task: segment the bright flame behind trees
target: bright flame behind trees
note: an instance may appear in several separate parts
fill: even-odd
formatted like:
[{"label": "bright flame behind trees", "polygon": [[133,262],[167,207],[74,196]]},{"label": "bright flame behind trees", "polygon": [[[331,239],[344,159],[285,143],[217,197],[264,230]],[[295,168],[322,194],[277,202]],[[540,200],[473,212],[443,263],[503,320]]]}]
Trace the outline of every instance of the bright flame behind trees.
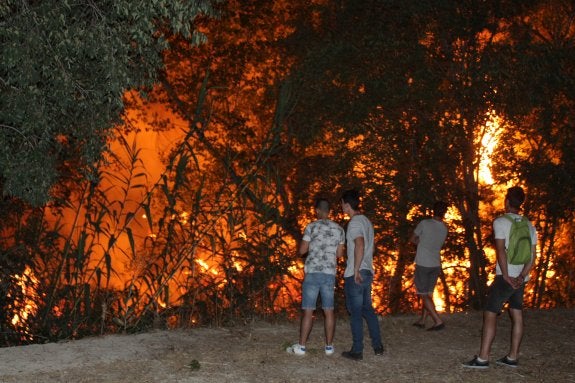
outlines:
[{"label": "bright flame behind trees", "polygon": [[[20,290],[18,295],[22,297],[22,298],[16,300],[13,308],[12,306],[13,314],[11,323],[14,328],[20,335],[22,341],[26,341],[34,339],[29,327],[28,328],[29,317],[37,313],[38,305],[37,285],[38,281],[29,267],[26,267],[22,275],[15,275],[16,283],[16,288]],[[8,298],[12,297],[9,292]]]},{"label": "bright flame behind trees", "polygon": [[501,118],[496,115],[494,111],[488,113],[488,119],[485,124],[484,127],[479,135],[481,142],[479,146],[480,150],[479,154],[480,158],[478,170],[478,179],[480,183],[487,185],[492,185],[494,182],[491,172],[490,165],[491,167],[491,157],[497,145],[499,136],[501,133],[502,127],[500,126]]}]

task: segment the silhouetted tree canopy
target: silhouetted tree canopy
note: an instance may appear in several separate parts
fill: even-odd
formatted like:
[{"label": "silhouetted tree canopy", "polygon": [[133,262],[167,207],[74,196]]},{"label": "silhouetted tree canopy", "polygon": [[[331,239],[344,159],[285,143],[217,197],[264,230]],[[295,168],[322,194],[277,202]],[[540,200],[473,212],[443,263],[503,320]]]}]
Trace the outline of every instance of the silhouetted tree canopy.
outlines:
[{"label": "silhouetted tree canopy", "polygon": [[197,15],[213,15],[210,0],[190,1],[96,1],[76,2],[49,0],[33,1],[5,0],[0,5],[0,149],[0,186],[3,194],[18,197],[36,205],[41,205],[50,199],[50,189],[67,175],[66,167],[71,167],[83,177],[96,178],[93,169],[106,145],[110,129],[119,122],[123,107],[123,93],[129,89],[141,89],[154,83],[157,71],[162,65],[162,53],[168,46],[168,38],[175,33],[180,33],[196,43],[203,40],[202,35],[194,31],[193,24]]}]

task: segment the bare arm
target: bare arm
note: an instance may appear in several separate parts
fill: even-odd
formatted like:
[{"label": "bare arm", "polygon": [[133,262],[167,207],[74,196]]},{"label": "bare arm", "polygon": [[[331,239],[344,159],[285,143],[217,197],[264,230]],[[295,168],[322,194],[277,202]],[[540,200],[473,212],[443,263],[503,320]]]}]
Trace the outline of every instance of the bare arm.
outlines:
[{"label": "bare arm", "polygon": [[508,267],[506,251],[505,246],[505,239],[495,239],[496,254],[497,260],[501,270],[503,279],[508,283],[514,288],[517,288],[515,280],[509,277],[508,271]]},{"label": "bare arm", "polygon": [[341,244],[337,246],[336,253],[336,257],[343,257],[345,254],[345,245],[343,244]]},{"label": "bare arm", "polygon": [[411,238],[410,236],[409,242],[414,243],[412,244],[418,245],[420,237],[414,233],[412,233]]},{"label": "bare arm", "polygon": [[300,256],[302,256],[306,254],[309,250],[309,242],[304,240],[302,240],[300,244],[299,251]]},{"label": "bare arm", "polygon": [[364,255],[364,237],[358,237],[354,239],[355,250],[354,248],[354,278],[356,283],[360,284],[363,280],[360,274],[360,268]]},{"label": "bare arm", "polygon": [[517,278],[517,283],[520,284],[525,280],[530,273],[531,270],[536,256],[536,245],[532,245],[532,254],[530,262],[524,265],[523,269],[521,273]]}]

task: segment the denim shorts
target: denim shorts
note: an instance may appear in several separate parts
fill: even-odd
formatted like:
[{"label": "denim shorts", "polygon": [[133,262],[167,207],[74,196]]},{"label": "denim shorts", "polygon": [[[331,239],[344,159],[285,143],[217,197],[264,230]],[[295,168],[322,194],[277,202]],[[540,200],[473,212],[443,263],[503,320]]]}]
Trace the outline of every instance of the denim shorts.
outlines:
[{"label": "denim shorts", "polygon": [[441,271],[441,267],[427,267],[416,265],[415,269],[414,280],[417,294],[423,295],[424,294],[433,294],[437,281]]},{"label": "denim shorts", "polygon": [[499,314],[504,306],[505,302],[509,302],[509,308],[513,309],[522,310],[523,306],[524,285],[523,283],[519,289],[515,289],[505,281],[501,275],[497,275],[490,287],[489,294],[487,301],[486,310],[494,313]]},{"label": "denim shorts", "polygon": [[318,295],[321,295],[322,308],[325,310],[328,309],[334,309],[334,299],[335,279],[335,275],[323,273],[307,273],[305,276],[302,286],[302,309],[306,310],[316,310]]}]

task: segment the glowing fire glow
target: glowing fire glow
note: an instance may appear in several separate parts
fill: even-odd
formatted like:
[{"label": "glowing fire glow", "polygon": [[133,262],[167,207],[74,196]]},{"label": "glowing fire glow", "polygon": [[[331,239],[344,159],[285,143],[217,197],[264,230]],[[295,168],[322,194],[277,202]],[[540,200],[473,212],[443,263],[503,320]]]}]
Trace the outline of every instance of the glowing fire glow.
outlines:
[{"label": "glowing fire glow", "polygon": [[195,259],[195,262],[202,267],[203,270],[212,273],[212,274],[217,276],[218,275],[218,271],[216,268],[212,267],[205,261],[201,259]]},{"label": "glowing fire glow", "polygon": [[481,137],[480,162],[479,160],[478,178],[479,182],[490,186],[494,181],[492,177],[490,166],[491,166],[491,157],[498,143],[500,135],[502,131],[501,122],[501,118],[496,115],[494,111],[488,114],[488,120],[485,125]]},{"label": "glowing fire glow", "polygon": [[26,334],[29,334],[26,322],[29,316],[37,312],[38,307],[32,298],[35,296],[35,287],[38,283],[38,279],[34,275],[31,269],[27,265],[22,276],[16,274],[15,277],[18,280],[17,285],[21,291],[23,296],[26,297],[24,302],[16,305],[16,311],[13,316],[11,321],[12,325],[18,328]]},{"label": "glowing fire glow", "polygon": [[[231,258],[226,258],[222,261],[221,254],[227,254],[228,248],[214,255],[200,248],[193,256],[193,261],[198,267],[187,265],[174,273],[174,279],[168,282],[170,294],[165,294],[164,299],[156,298],[158,305],[163,308],[169,307],[188,292],[189,282],[199,273],[210,278],[206,280],[218,289],[223,289],[228,282],[225,267],[231,267],[240,272],[250,273],[249,263],[232,251]],[[142,220],[125,220],[130,223],[131,237],[119,235],[115,237],[112,261],[112,267],[119,277],[112,279],[111,288],[123,288],[122,273],[129,276],[131,271],[120,265],[123,254],[131,254],[131,246],[138,250],[142,240],[145,251],[134,251],[134,264],[141,265],[154,264],[148,258],[153,259],[156,243],[161,246],[162,233],[155,224],[154,210],[150,209],[143,213],[139,206],[133,206],[127,211],[133,211]],[[138,133],[132,132],[123,137],[125,142],[131,141],[146,154],[141,157],[142,171],[146,173],[146,188],[136,188],[129,196],[131,201],[138,201],[148,196],[142,191],[152,187],[163,171],[162,163],[163,153],[170,153],[174,144],[180,141],[181,130],[175,128],[173,132],[158,133],[150,129],[142,129]],[[294,258],[287,268],[288,273],[270,281],[267,287],[274,292],[273,310],[282,310],[293,306],[294,298],[300,297],[301,287],[298,282],[303,279],[303,260]],[[478,167],[477,174],[479,182],[489,184],[493,183],[490,167],[490,158],[497,144],[501,130],[501,120],[493,111],[488,114],[487,121],[478,134],[476,143],[480,148],[477,163]],[[466,288],[458,271],[467,266],[463,262],[450,261],[444,264],[444,272],[448,281],[449,295],[455,296]],[[242,243],[250,241],[251,234],[237,228],[217,227],[227,242],[235,248],[235,242]],[[399,258],[397,252],[389,251],[389,260],[382,264],[379,272],[385,275],[393,275],[397,266],[393,260]],[[374,286],[373,302],[377,308],[385,307],[386,295],[384,286]],[[169,220],[176,221],[186,226],[197,218],[186,212],[170,214],[175,210],[170,210]],[[23,321],[38,308],[27,304],[14,315],[13,324]],[[435,298],[439,311],[444,311],[450,306],[444,302],[445,293],[440,283]],[[451,205],[446,216],[446,223],[461,220],[457,209]],[[430,211],[424,212],[420,206],[412,209],[407,217],[411,220]],[[352,149],[363,143],[364,137],[360,136],[348,142],[348,146]],[[358,162],[355,169],[358,173],[368,173],[369,165]],[[411,277],[403,275],[401,282],[404,288],[411,288],[413,282]],[[293,239],[288,237],[283,240],[287,248],[295,249],[298,243]],[[464,230],[461,226],[454,224],[449,228],[459,235]],[[186,124],[179,117],[170,115],[176,126]],[[113,185],[103,185],[112,194],[118,190]],[[121,145],[115,142],[113,152],[122,153]],[[278,255],[273,254],[271,262],[283,262]],[[158,111],[163,115],[168,116],[168,111]],[[24,284],[20,285],[24,290],[28,285]],[[346,215],[342,220],[349,220]],[[179,276],[183,276],[182,280],[178,281]],[[139,145],[135,144],[138,137]],[[254,303],[257,309],[259,303]]]}]

